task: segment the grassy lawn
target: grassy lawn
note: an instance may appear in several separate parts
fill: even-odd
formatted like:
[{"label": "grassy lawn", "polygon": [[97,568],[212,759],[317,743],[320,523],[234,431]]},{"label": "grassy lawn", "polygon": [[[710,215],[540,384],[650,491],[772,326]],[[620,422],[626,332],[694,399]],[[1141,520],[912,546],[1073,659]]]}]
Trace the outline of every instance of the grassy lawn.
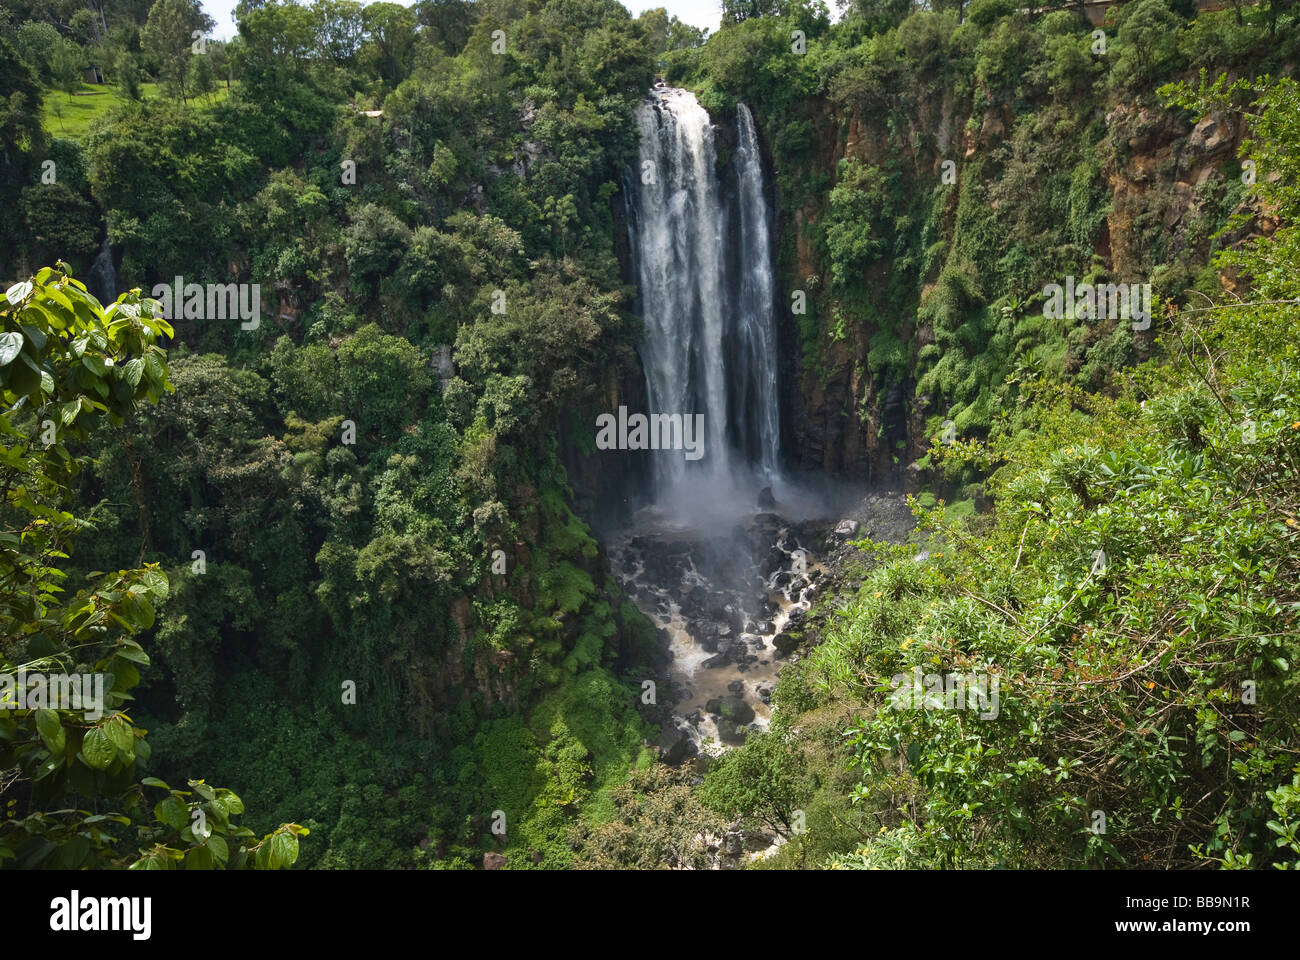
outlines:
[{"label": "grassy lawn", "polygon": [[[77,140],[86,136],[94,121],[126,101],[114,85],[95,85],[83,83],[78,91],[71,97],[61,91],[48,91],[43,102],[43,123],[48,134]],[[225,99],[228,94],[224,85],[206,97],[190,100],[190,106],[203,106],[215,104]],[[141,96],[147,100],[162,96],[156,83],[142,83]]]}]

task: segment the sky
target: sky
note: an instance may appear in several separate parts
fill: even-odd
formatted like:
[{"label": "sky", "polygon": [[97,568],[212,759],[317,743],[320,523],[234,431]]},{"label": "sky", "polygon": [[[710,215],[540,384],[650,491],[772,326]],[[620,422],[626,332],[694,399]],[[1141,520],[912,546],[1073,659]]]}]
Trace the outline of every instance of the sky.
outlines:
[{"label": "sky", "polygon": [[[639,0],[625,0],[624,4],[636,17],[649,8],[664,7],[669,14],[697,27],[707,28],[711,33],[720,27],[721,7],[720,0],[654,0],[650,3]],[[232,13],[238,0],[202,0],[203,9],[217,22],[210,36],[223,40],[229,39],[236,33]],[[416,0],[394,0],[404,6],[411,6]]]}]

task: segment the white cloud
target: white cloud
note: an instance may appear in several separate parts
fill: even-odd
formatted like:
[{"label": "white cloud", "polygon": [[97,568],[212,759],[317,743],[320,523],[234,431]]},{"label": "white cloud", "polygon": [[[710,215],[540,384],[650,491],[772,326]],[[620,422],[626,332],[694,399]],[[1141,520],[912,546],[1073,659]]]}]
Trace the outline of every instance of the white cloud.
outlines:
[{"label": "white cloud", "polygon": [[667,10],[670,16],[675,16],[685,22],[697,27],[706,28],[712,33],[719,29],[721,20],[721,0],[661,0],[646,2],[637,2],[623,4],[637,17],[646,10],[661,7]]},{"label": "white cloud", "polygon": [[[623,3],[636,17],[646,10],[661,7],[685,22],[714,32],[719,28],[721,16],[721,0],[650,0],[646,2],[635,0]],[[227,40],[234,36],[236,31],[233,18],[233,13],[237,0],[202,0],[203,9],[217,22],[211,35],[218,39]],[[405,6],[411,6],[416,0],[394,0]]]}]

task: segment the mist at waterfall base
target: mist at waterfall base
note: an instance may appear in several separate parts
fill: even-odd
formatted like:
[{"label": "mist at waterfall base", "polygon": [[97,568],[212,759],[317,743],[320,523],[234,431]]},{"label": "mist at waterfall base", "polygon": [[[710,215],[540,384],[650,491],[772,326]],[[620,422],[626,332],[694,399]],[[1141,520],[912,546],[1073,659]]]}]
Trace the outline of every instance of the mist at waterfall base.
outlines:
[{"label": "mist at waterfall base", "polygon": [[823,476],[794,477],[781,466],[776,283],[774,274],[771,213],[767,202],[758,136],[749,109],[739,104],[729,162],[719,168],[715,126],[707,112],[688,91],[659,87],[637,112],[641,148],[637,168],[626,184],[630,258],[637,287],[636,311],[645,325],[640,346],[648,414],[703,416],[703,456],[690,460],[680,448],[649,451],[651,498],[606,535],[613,570],[628,594],[657,629],[669,661],[660,753],[671,763],[742,742],[749,731],[767,729],[770,697],[786,653],[779,644],[786,626],[806,614],[822,573],[813,554],[815,534],[803,522],[831,516],[853,493]]}]

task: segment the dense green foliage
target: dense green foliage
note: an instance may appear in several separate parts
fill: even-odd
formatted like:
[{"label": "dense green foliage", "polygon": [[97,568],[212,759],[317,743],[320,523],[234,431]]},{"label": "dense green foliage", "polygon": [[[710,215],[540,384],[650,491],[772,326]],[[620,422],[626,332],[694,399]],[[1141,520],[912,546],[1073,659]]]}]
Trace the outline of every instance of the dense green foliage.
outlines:
[{"label": "dense green foliage", "polygon": [[[1068,10],[1029,17],[1012,4],[976,3],[968,13],[863,7],[827,31],[814,8],[787,7],[725,29],[703,49],[670,54],[669,74],[725,115],[738,98],[754,106],[767,135],[783,209],[799,211],[781,238],[787,287],[808,289],[812,310],[800,317],[806,376],[843,375],[846,339],[872,388],[860,401],[874,417],[892,388],[916,399],[933,437],[942,418],[968,439],[926,450],[918,465],[993,500],[993,516],[941,508],[927,492],[916,503],[923,534],[947,545],[931,552],[864,544],[892,559],[866,576],[855,595],[822,599],[829,620],[820,645],[781,675],[772,730],[714,763],[698,795],[717,811],[789,837],[769,866],[1293,866],[1297,859],[1294,666],[1298,650],[1295,532],[1300,411],[1294,401],[1296,232],[1290,227],[1242,245],[1256,216],[1294,224],[1300,133],[1294,84],[1225,87],[1223,78],[1295,65],[1295,11],[1284,4],[1187,16],[1156,0],[1113,8],[1103,55],[1085,23]],[[1041,288],[1068,275],[1090,282],[1150,280],[1155,293],[1150,330],[1115,321],[1047,319]],[[913,670],[999,679],[1001,710],[895,709],[890,695]],[[1221,78],[1211,89],[1172,97],[1157,87],[1199,69]],[[1251,122],[1238,158],[1206,142],[1240,117]],[[882,440],[902,446],[903,423],[887,425]],[[789,49],[793,29],[809,37],[803,57]],[[1204,116],[1212,133],[1188,136]]]},{"label": "dense green foliage", "polygon": [[[4,428],[7,484],[4,667],[63,654],[89,615],[116,625],[77,659],[115,674],[113,715],[96,724],[45,714],[0,727],[0,769],[19,768],[26,807],[6,816],[0,851],[26,863],[121,865],[140,858],[113,841],[127,822],[148,832],[146,864],[283,866],[469,869],[499,851],[508,866],[709,867],[717,840],[737,822],[778,835],[774,866],[1290,865],[1297,855],[1295,558],[1300,413],[1294,367],[1297,234],[1296,90],[1284,82],[1160,94],[1169,80],[1288,72],[1298,56],[1295,5],[1279,1],[1194,15],[1187,4],[1134,0],[1111,10],[1104,53],[1073,8],[1030,14],[1011,2],[857,0],[835,25],[821,2],[726,2],[724,27],[710,38],[655,9],[634,20],[616,0],[429,0],[416,4],[243,2],[234,40],[196,52],[185,38],[206,25],[190,0],[104,0],[98,20],[80,4],[19,0],[0,12],[0,230],[5,278],[35,283],[5,301]],[[589,421],[618,378],[635,379],[637,327],[620,269],[622,185],[638,149],[632,113],[656,74],[693,90],[724,126],[742,100],[753,108],[776,181],[783,294],[807,290],[809,312],[789,317],[806,381],[865,383],[854,399],[885,455],[917,456],[930,482],[993,498],[994,513],[918,508],[939,545],[922,561],[913,545],[865,576],[857,596],[821,600],[836,612],[823,644],[782,672],[771,729],[711,764],[701,783],[655,762],[637,694],[658,653],[650,627],[617,587],[571,493],[562,425]],[[1152,326],[1044,317],[1042,287],[1065,278],[1153,283]],[[997,675],[1001,714],[886,708],[890,677],[916,667]],[[177,277],[199,284],[259,284],[260,322],[151,316],[141,298]],[[74,335],[29,339],[17,303],[64,296],[80,321],[138,340],[66,360]],[[71,62],[101,64],[118,97],[82,137],[38,122],[77,92]],[[85,281],[106,237],[122,297],[105,311],[39,265],[65,259]],[[1252,125],[1242,155],[1191,131],[1205,113]],[[36,450],[40,405],[56,414],[60,443]],[[197,768],[235,790],[172,791]],[[228,857],[185,824],[205,809]],[[907,397],[920,423],[883,412],[891,392]],[[925,449],[945,418],[968,441]],[[53,815],[65,795],[97,802],[94,810]]]},{"label": "dense green foliage", "polygon": [[[123,107],[78,142],[47,139],[16,116],[4,129],[21,165],[19,205],[34,227],[9,234],[17,264],[59,254],[87,269],[99,239],[56,235],[105,209],[121,287],[184,282],[260,284],[259,326],[175,317],[174,395],[87,439],[94,469],[80,481],[79,496],[98,507],[101,534],[77,554],[74,575],[141,562],[156,564],[172,585],[145,642],[158,669],[137,691],[162,757],[183,757],[237,787],[267,824],[293,818],[313,829],[301,863],[345,867],[479,864],[482,850],[503,845],[511,863],[568,863],[567,832],[580,808],[596,819],[613,812],[607,792],[627,776],[652,731],[634,710],[640,685],[619,678],[656,654],[644,620],[613,586],[585,524],[574,515],[554,433],[560,416],[598,398],[593,372],[631,363],[635,338],[614,253],[613,197],[637,142],[625,119],[651,82],[653,58],[678,27],[660,14],[638,23],[612,2],[488,3],[248,5],[229,50],[233,94],[222,102],[186,101],[201,55],[168,67],[189,5],[156,3],[140,28],[140,59],[175,95]],[[40,81],[10,57],[17,106]],[[435,348],[455,347],[455,376],[430,369]],[[40,184],[41,159],[57,156],[57,182]],[[505,812],[506,838],[491,833],[494,811]],[[506,553],[507,574],[490,573],[496,549]],[[493,51],[495,29],[504,29],[504,52]]]},{"label": "dense green foliage", "polygon": [[[0,487],[4,493],[0,531],[0,574],[3,629],[0,633],[0,675],[6,678],[0,722],[0,786],[6,799],[0,827],[0,865],[72,869],[129,865],[132,869],[277,868],[295,863],[302,826],[287,824],[255,843],[253,831],[230,821],[245,809],[235,792],[189,779],[190,790],[177,790],[147,773],[153,752],[143,730],[126,712],[149,658],[134,636],[155,626],[155,607],[168,599],[169,582],[156,564],[87,576],[90,585],[65,598],[66,561],[76,539],[95,527],[95,520],[74,515],[71,481],[87,463],[83,445],[108,422],[122,424],[140,401],[156,402],[173,389],[158,338],[171,333],[170,325],[154,316],[153,304],[129,293],[105,309],[66,273],[48,267],[8,289],[0,303],[0,432],[5,438]],[[58,697],[55,677],[84,676],[73,700]]]}]

